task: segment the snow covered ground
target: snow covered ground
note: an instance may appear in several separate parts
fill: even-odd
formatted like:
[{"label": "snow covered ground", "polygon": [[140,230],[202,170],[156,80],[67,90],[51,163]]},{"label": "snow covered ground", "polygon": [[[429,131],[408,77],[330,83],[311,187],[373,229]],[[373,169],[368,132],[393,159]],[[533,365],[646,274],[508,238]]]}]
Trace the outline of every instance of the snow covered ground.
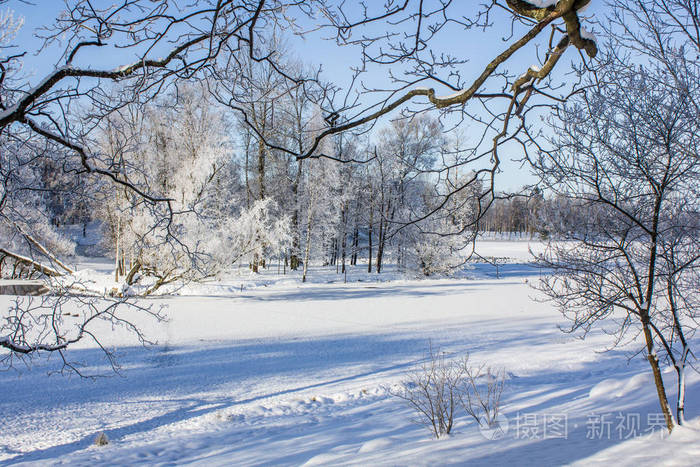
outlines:
[{"label": "snow covered ground", "polygon": [[[381,282],[357,268],[350,271],[347,284],[334,270],[312,269],[310,283],[301,284],[297,275],[276,275],[276,266],[256,278],[235,271],[218,282],[181,289],[182,296],[152,299],[154,305],[167,305],[168,322],[158,323],[140,316],[135,318],[159,344],[146,350],[121,331],[104,330],[106,344],[118,351],[122,375],[90,380],[46,374],[58,364],[53,358],[35,360],[31,367],[0,373],[0,463],[26,465],[183,465],[635,465],[697,465],[700,454],[700,376],[689,374],[687,404],[688,425],[665,440],[647,363],[628,348],[603,353],[611,338],[599,332],[583,341],[560,331],[561,317],[549,304],[536,301],[537,293],[531,286],[540,273],[527,263],[528,242],[482,242],[482,256],[511,258],[496,275],[493,265],[478,265],[458,279],[409,280],[390,270]],[[470,353],[472,360],[505,369],[508,376],[502,409],[509,423],[505,437],[493,441],[483,436],[475,424],[461,414],[450,438],[435,440],[426,428],[413,423],[414,415],[405,402],[389,394],[389,389],[423,360],[430,343],[453,357]],[[85,362],[90,373],[110,373],[98,350],[86,345],[72,351],[72,357]],[[85,265],[98,275],[110,273],[110,263],[97,261]],[[93,446],[93,439],[103,431],[111,442],[105,446]],[[675,384],[673,372],[665,373],[670,389]],[[4,296],[0,301],[4,309],[10,297]]]}]

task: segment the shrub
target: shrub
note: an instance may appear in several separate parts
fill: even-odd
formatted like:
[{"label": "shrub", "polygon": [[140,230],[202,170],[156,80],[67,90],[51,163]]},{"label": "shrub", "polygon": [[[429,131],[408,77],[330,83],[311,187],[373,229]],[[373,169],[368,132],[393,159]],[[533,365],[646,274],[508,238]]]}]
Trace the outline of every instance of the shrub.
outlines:
[{"label": "shrub", "polygon": [[505,384],[505,372],[501,370],[494,370],[484,364],[476,366],[470,364],[468,355],[456,360],[447,359],[444,352],[433,350],[431,345],[423,363],[409,374],[398,390],[389,391],[394,395],[408,402],[417,414],[416,422],[429,428],[437,439],[450,434],[453,427],[455,418],[460,407],[475,420],[482,430],[497,429],[501,397]]}]

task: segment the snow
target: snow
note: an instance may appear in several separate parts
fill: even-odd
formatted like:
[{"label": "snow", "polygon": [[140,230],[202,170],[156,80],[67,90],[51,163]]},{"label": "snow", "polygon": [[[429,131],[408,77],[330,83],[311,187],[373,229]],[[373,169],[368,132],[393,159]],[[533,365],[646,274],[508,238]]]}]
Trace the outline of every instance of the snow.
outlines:
[{"label": "snow", "polygon": [[[26,91],[26,95],[31,95],[35,93],[48,82],[54,78],[58,74],[65,70],[69,70],[72,68],[67,65],[56,67],[53,71],[49,73],[41,80],[34,86]],[[15,103],[15,104],[8,107],[4,110],[0,112],[0,119],[5,119],[18,110],[19,106],[19,103]]]},{"label": "snow", "polygon": [[133,62],[135,63],[131,63],[123,65],[117,67],[112,70],[115,73],[121,73],[131,68],[140,64],[142,62]]},{"label": "snow", "polygon": [[102,238],[102,225],[100,221],[93,221],[86,224],[73,224],[63,225],[58,229],[60,233],[74,241],[78,246],[85,247],[94,247],[99,244]]},{"label": "snow", "polygon": [[[466,89],[464,90],[458,90],[452,93],[452,94],[441,96],[436,97],[437,100],[449,100],[457,98],[463,95],[469,91]],[[421,92],[428,92],[432,89],[431,88],[425,87],[416,87],[415,90]]]},{"label": "snow", "polygon": [[592,32],[586,29],[585,27],[581,26],[580,29],[580,34],[583,39],[586,39],[591,40],[595,42],[597,38],[596,39],[596,35]]},{"label": "snow", "polygon": [[[551,6],[555,6],[559,0],[526,0],[526,2],[538,8],[547,8]],[[585,11],[589,7],[592,2],[589,2],[577,9],[577,12],[581,13]]]},{"label": "snow", "polygon": [[634,391],[641,390],[645,387],[653,387],[653,380],[650,374],[643,373],[627,379],[606,379],[597,384],[589,391],[589,399],[614,398],[619,398],[628,395]]},{"label": "snow", "polygon": [[577,12],[580,14],[585,12],[590,6],[590,5],[594,2],[590,1],[577,9]]},{"label": "snow", "polygon": [[438,100],[448,100],[457,98],[461,96],[466,93],[467,93],[468,90],[459,90],[455,92],[449,95],[448,95],[437,97]]},{"label": "snow", "polygon": [[0,279],[0,287],[7,286],[43,286],[46,284],[40,280],[31,280],[21,279],[23,280],[15,279]]},{"label": "snow", "polygon": [[560,0],[526,0],[529,4],[533,5],[538,8],[547,8],[551,6],[555,6],[558,2]]},{"label": "snow", "polygon": [[[208,284],[188,286],[179,296],[153,298],[150,303],[167,305],[168,322],[160,323],[139,314],[131,316],[159,345],[146,350],[121,329],[102,329],[106,347],[116,349],[122,368],[121,376],[85,380],[46,374],[57,367],[57,358],[37,358],[30,367],[0,373],[1,402],[0,463],[23,465],[458,465],[660,465],[693,465],[700,454],[700,377],[694,371],[688,374],[686,426],[663,438],[657,424],[658,405],[647,362],[640,356],[629,359],[636,347],[603,352],[611,337],[594,331],[585,341],[561,332],[562,318],[549,304],[536,301],[537,292],[529,286],[541,273],[528,263],[530,249],[542,249],[538,242],[485,240],[476,245],[480,256],[503,259],[497,280],[493,264],[476,264],[457,279],[415,280],[389,268],[381,280],[358,267],[350,269],[347,283],[332,268],[310,268],[308,284],[301,284],[298,275],[277,275],[276,264],[259,276],[238,269]],[[424,427],[413,424],[414,415],[404,401],[390,395],[389,388],[403,380],[409,370],[422,361],[430,344],[455,357],[470,353],[470,360],[505,369],[508,378],[502,409],[510,428],[503,439],[488,440],[466,416],[460,415],[451,436],[436,441]],[[92,343],[82,342],[69,355],[84,362],[89,373],[108,373],[108,366]],[[555,416],[566,416],[566,437],[542,431]],[[94,260],[89,266],[96,281],[109,274],[109,261]],[[639,432],[632,437],[618,419],[640,419]],[[95,447],[94,439],[103,431],[110,443]],[[672,389],[675,373],[666,370],[664,377]],[[4,309],[12,297],[0,297]]]}]

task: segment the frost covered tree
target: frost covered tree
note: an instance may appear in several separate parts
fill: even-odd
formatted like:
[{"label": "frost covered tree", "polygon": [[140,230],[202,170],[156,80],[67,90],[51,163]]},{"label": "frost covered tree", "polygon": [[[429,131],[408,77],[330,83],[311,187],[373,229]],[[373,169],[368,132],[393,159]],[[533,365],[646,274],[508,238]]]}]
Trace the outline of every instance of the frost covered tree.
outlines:
[{"label": "frost covered tree", "polygon": [[[313,103],[301,87],[292,87],[278,106],[279,117],[277,121],[281,128],[282,138],[287,139],[287,147],[297,147],[300,152],[307,146],[309,139],[313,136],[311,115],[313,111]],[[289,257],[289,265],[292,270],[297,270],[300,264],[302,256],[301,225],[301,204],[302,200],[301,189],[304,173],[303,168],[304,160],[288,157],[286,167],[289,191],[283,193],[287,199],[287,212],[291,213],[292,241]]]},{"label": "frost covered tree", "polygon": [[147,107],[129,106],[112,115],[106,122],[102,139],[104,152],[120,160],[120,175],[123,179],[136,181],[151,192],[169,200],[169,208],[178,213],[165,223],[162,210],[143,202],[129,190],[109,184],[104,185],[105,213],[105,227],[113,242],[116,260],[115,280],[125,275],[130,286],[137,277],[154,276],[155,284],[145,292],[150,293],[160,286],[188,276],[196,271],[205,277],[211,273],[206,266],[219,262],[206,260],[212,254],[202,246],[207,245],[205,229],[200,226],[225,215],[225,206],[219,201],[220,174],[229,151],[222,115],[208,102],[205,88],[184,86],[177,87],[177,92]]},{"label": "frost covered tree", "polygon": [[[302,209],[304,244],[303,242],[302,281],[306,282],[308,275],[308,269],[312,253],[312,245],[328,246],[327,240],[333,238],[336,231],[337,213],[339,209],[339,199],[332,194],[340,179],[340,173],[338,164],[326,158],[315,158],[306,161],[303,168],[304,172],[301,183]],[[334,140],[330,138],[325,140],[321,148],[325,153],[336,157],[337,147]],[[321,125],[318,113],[313,120],[317,129]]]},{"label": "frost covered tree", "polygon": [[[473,172],[461,175],[457,172],[453,175],[447,174],[446,179],[424,184],[423,205],[423,219],[416,224],[416,231],[413,237],[411,259],[413,266],[427,276],[436,275],[449,275],[466,262],[465,252],[472,246],[478,231],[475,226],[482,215],[479,204],[483,193],[480,184],[472,181],[465,183],[463,179],[472,179],[476,176]],[[445,193],[451,193],[455,186],[466,187],[446,198]],[[426,217],[426,212],[431,214]]]},{"label": "frost covered tree", "polygon": [[377,139],[377,151],[374,163],[377,183],[374,192],[373,206],[376,206],[377,242],[376,271],[380,274],[390,241],[394,244],[397,264],[400,268],[405,265],[406,253],[412,229],[404,223],[416,217],[415,213],[420,212],[422,206],[421,193],[425,182],[424,175],[433,168],[435,158],[443,143],[444,139],[440,123],[435,119],[425,115],[419,115],[410,119],[401,119],[393,121],[391,125],[379,132]]},{"label": "frost covered tree", "polygon": [[[205,203],[195,202],[190,191],[145,179],[150,168],[130,165],[124,155],[137,153],[143,143],[137,138],[119,139],[111,150],[99,140],[104,124],[128,106],[147,106],[174,89],[178,82],[212,77],[211,70],[230,62],[241,79],[254,80],[240,58],[246,56],[250,64],[265,65],[285,93],[294,88],[314,98],[328,124],[300,147],[256,130],[250,110],[239,106],[235,111],[270,153],[299,160],[331,157],[324,152],[324,141],[339,133],[366,130],[372,123],[398,109],[409,113],[430,109],[461,114],[462,119],[471,119],[485,110],[495,117],[490,122],[474,119],[481,127],[470,160],[492,160],[478,173],[487,179],[485,186],[490,190],[499,165],[498,149],[507,142],[525,136],[522,125],[510,124],[527,116],[527,103],[550,98],[552,71],[569,44],[593,57],[597,52],[596,44],[583,32],[581,11],[591,0],[565,0],[530,3],[517,0],[470,5],[460,2],[420,1],[390,2],[357,9],[357,4],[332,0],[291,1],[277,0],[238,0],[175,2],[164,0],[133,0],[96,6],[90,0],[69,0],[60,5],[54,22],[33,25],[36,40],[18,43],[13,35],[22,22],[8,12],[0,20],[0,129],[2,168],[13,167],[7,145],[19,144],[30,150],[21,165],[31,172],[48,158],[68,176],[84,181],[83,186],[103,186],[104,181],[114,184],[124,204],[115,203],[114,213],[125,214],[133,208],[137,211],[134,219],[149,220],[131,229],[143,238],[157,238],[147,251],[176,244],[186,232],[196,253],[204,253],[189,219],[206,217]],[[357,50],[358,61],[351,83],[341,92],[338,85],[321,83],[315,74],[293,69],[284,57],[264,45],[273,30],[317,40],[317,33],[332,37],[338,46]],[[470,42],[494,26],[508,39],[501,50],[477,65],[465,63],[472,57],[447,56],[440,51],[441,31],[450,27]],[[540,67],[529,67],[522,76],[506,67],[517,51],[529,52],[536,61],[535,40],[553,25],[550,38],[540,38],[548,45]],[[390,78],[392,89],[362,89],[363,71],[376,67]],[[50,64],[34,73],[24,73],[28,57],[35,52],[40,63]],[[184,171],[176,172],[179,183],[197,185]],[[258,193],[265,194],[265,168],[258,176]],[[2,200],[13,187],[7,178],[2,179]],[[117,217],[115,234],[126,240],[121,220]],[[384,35],[365,34],[378,26],[390,32]],[[184,168],[191,160],[177,147]],[[1,337],[4,347],[12,348],[12,338]],[[52,334],[61,349],[61,331]],[[167,147],[167,126],[160,131]],[[0,6],[14,5],[10,0],[0,0]],[[186,260],[173,253],[174,263]],[[14,321],[14,330],[21,329],[23,323]],[[132,256],[125,250],[116,257]],[[11,213],[0,203],[2,214]],[[21,348],[40,349],[40,344]],[[191,166],[197,179],[199,168]]]},{"label": "frost covered tree", "polygon": [[[240,136],[242,157],[241,169],[244,181],[247,205],[270,198],[275,201],[269,206],[274,206],[279,219],[289,215],[298,232],[299,218],[297,202],[301,162],[278,150],[274,146],[282,144],[298,147],[308,138],[303,134],[309,122],[308,107],[311,102],[308,95],[292,80],[280,73],[280,68],[289,69],[291,74],[298,75],[305,73],[302,65],[286,58],[288,50],[276,27],[268,36],[261,37],[255,47],[255,54],[261,56],[275,56],[278,63],[259,60],[230,46],[226,47],[227,57],[210,70],[208,82],[211,93],[217,101],[235,115]],[[293,254],[292,269],[296,269],[299,255],[299,242],[297,234],[292,246]],[[251,269],[256,272],[267,264],[262,256],[251,260]]]},{"label": "frost covered tree", "polygon": [[[213,276],[243,259],[262,256],[269,248],[277,252],[286,244],[288,219],[284,217],[272,220],[274,204],[265,199],[258,200],[246,207],[237,186],[229,180],[232,157],[232,144],[228,136],[230,129],[220,108],[216,106],[203,86],[179,85],[176,92],[145,108],[129,109],[119,121],[109,120],[104,138],[105,152],[130,145],[127,150],[120,149],[125,178],[138,181],[152,192],[170,200],[169,205],[175,214],[165,223],[162,212],[142,202],[127,190],[119,190],[114,194],[114,185],[105,186],[107,204],[105,226],[115,245],[117,280],[123,274],[127,286],[146,284],[143,293],[149,295],[164,285],[178,281],[197,280]],[[115,127],[122,128],[117,135]]]}]

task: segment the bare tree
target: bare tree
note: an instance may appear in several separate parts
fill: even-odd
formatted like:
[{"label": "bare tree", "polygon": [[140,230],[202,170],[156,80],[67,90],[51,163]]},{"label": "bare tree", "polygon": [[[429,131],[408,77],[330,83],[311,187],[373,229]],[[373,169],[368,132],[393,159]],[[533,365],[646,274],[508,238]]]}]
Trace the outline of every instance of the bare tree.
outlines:
[{"label": "bare tree", "polygon": [[[700,158],[696,151],[700,121],[692,103],[672,85],[664,86],[659,83],[673,82],[661,67],[649,66],[619,67],[613,54],[624,53],[616,48],[603,67],[597,72],[598,82],[560,110],[553,124],[556,134],[551,148],[541,148],[538,158],[532,161],[546,187],[561,196],[574,200],[586,213],[579,224],[549,244],[548,250],[538,259],[555,273],[543,279],[540,287],[572,322],[571,330],[588,331],[600,326],[616,336],[616,344],[629,334],[642,336],[646,355],[652,370],[660,404],[670,432],[674,425],[659,364],[664,355],[672,361],[678,373],[678,422],[682,424],[684,369],[689,350],[686,336],[693,333],[698,323],[695,309],[677,304],[692,302],[698,270],[698,189]],[[679,353],[674,350],[675,342],[681,345]],[[665,352],[659,357],[658,347]]]}]

